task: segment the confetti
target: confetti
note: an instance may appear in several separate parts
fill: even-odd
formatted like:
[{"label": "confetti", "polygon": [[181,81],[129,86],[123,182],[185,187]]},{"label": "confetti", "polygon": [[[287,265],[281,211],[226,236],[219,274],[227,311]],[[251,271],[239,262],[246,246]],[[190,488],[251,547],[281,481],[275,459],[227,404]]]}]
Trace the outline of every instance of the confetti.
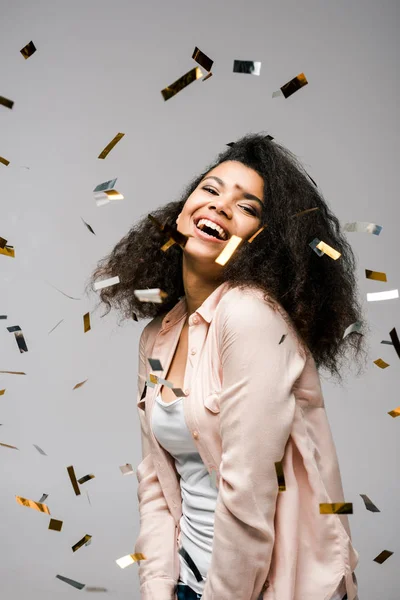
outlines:
[{"label": "confetti", "polygon": [[2,389],[4,390],[0,390],[0,396],[5,394],[6,389]]},{"label": "confetti", "polygon": [[83,222],[87,228],[92,234],[96,235],[93,229],[88,223],[84,221],[82,217],[81,218]]},{"label": "confetti", "polygon": [[25,372],[21,372],[7,371],[1,370],[0,373],[7,374],[25,375],[27,374]]},{"label": "confetti", "polygon": [[50,515],[50,512],[48,508],[45,504],[37,502],[18,496],[16,496],[16,499],[17,503],[23,506],[29,507],[40,512],[43,512]]},{"label": "confetti", "polygon": [[168,294],[159,288],[151,288],[153,289],[134,290],[134,294],[138,299],[139,301],[144,302],[162,303],[164,299],[168,297]]},{"label": "confetti", "polygon": [[96,587],[92,586],[90,587],[86,587],[85,590],[87,592],[106,592],[108,591],[107,588],[101,587]]},{"label": "confetti", "polygon": [[21,353],[27,352],[28,350],[21,328],[18,326],[10,326],[12,327],[7,327],[7,329],[10,333],[14,333],[20,352]]},{"label": "confetti", "polygon": [[146,557],[141,553],[136,553],[134,554],[130,554],[116,560],[116,562],[122,569],[134,563],[142,560],[146,560]]},{"label": "confetti", "polygon": [[264,230],[266,226],[264,226],[262,227],[254,233],[252,237],[248,240],[248,243],[252,243],[252,242],[255,238],[258,235]]},{"label": "confetti", "polygon": [[133,468],[131,464],[126,463],[126,464],[119,467],[123,475],[129,475],[134,473]]},{"label": "confetti", "polygon": [[40,503],[44,502],[47,498],[48,496],[49,495],[44,493],[39,501],[39,503]]},{"label": "confetti", "polygon": [[320,514],[353,514],[353,507],[352,503],[341,502],[341,503],[319,503],[320,509]]},{"label": "confetti", "polygon": [[386,282],[387,282],[387,278],[386,273],[382,272],[373,271],[365,269],[366,278],[368,279],[381,281]]},{"label": "confetti", "polygon": [[48,528],[50,530],[57,531],[61,531],[63,525],[63,521],[58,520],[54,519],[50,519],[49,525]]},{"label": "confetti", "polygon": [[314,208],[307,209],[296,214],[292,215],[292,217],[301,216],[308,213],[313,212],[320,209],[318,208],[320,207],[312,207]]},{"label": "confetti", "polygon": [[373,560],[378,563],[381,564],[387,560],[392,554],[393,556],[393,552],[386,550],[384,550],[375,558]]},{"label": "confetti", "polygon": [[84,333],[85,333],[91,330],[90,318],[90,314],[88,311],[83,317],[84,329]]},{"label": "confetti", "polygon": [[96,282],[94,285],[94,289],[97,290],[101,289],[120,283],[119,275],[114,277],[110,278]]},{"label": "confetti", "polygon": [[48,336],[52,331],[54,331],[58,325],[62,322],[63,322],[64,319],[61,319],[53,328],[53,329],[48,332]]},{"label": "confetti", "polygon": [[3,443],[0,443],[0,446],[6,447],[12,449],[19,450],[18,448],[12,445],[7,444]]},{"label": "confetti", "polygon": [[280,493],[282,491],[286,491],[286,488],[284,475],[282,461],[278,461],[280,462],[275,462],[275,467],[277,478]]},{"label": "confetti", "polygon": [[35,444],[32,445],[36,448],[39,453],[45,456],[47,456],[47,455],[40,447]]},{"label": "confetti", "polygon": [[197,47],[195,47],[192,57],[195,61],[207,71],[211,71],[212,66],[214,61],[211,59],[206,55]]},{"label": "confetti", "polygon": [[4,249],[6,245],[7,241],[5,238],[0,237],[0,248]]},{"label": "confetti", "polygon": [[36,52],[36,48],[33,42],[34,41],[30,41],[25,47],[20,50],[20,52],[24,58],[26,60]]},{"label": "confetti", "polygon": [[287,335],[288,334],[283,334],[280,340],[278,345],[280,345],[285,339]]},{"label": "confetti", "polygon": [[114,188],[117,180],[117,178],[111,180],[109,180],[100,184],[99,184],[94,188],[93,192],[95,193],[99,192],[103,192],[107,190],[110,190]]},{"label": "confetti", "polygon": [[336,261],[341,255],[341,253],[340,253],[324,242],[320,240],[316,247],[317,248],[325,254],[326,254],[331,258]]},{"label": "confetti", "polygon": [[151,373],[149,375],[149,379],[147,382],[148,385],[153,384],[157,385],[157,384],[161,383],[165,386],[171,388],[171,389],[174,388],[174,385],[170,382],[159,377]]},{"label": "confetti", "polygon": [[202,73],[200,67],[195,67],[189,71],[173,83],[162,90],[161,93],[165,101],[176,95],[177,93],[186,87],[193,82],[202,77]]},{"label": "confetti", "polygon": [[187,242],[188,238],[194,236],[188,236],[178,231],[178,230],[167,224],[163,226],[157,219],[150,214],[148,214],[149,220],[161,231],[168,234],[173,241],[172,243],[170,238],[167,243],[161,248],[164,251],[175,242],[183,248],[184,248]]},{"label": "confetti", "polygon": [[13,246],[5,246],[4,248],[0,248],[0,254],[14,258],[15,258],[15,251]]},{"label": "confetti", "polygon": [[360,321],[356,321],[356,322],[352,324],[347,327],[343,336],[343,339],[348,335],[353,332],[360,333],[360,330],[362,326],[362,322]]},{"label": "confetti", "polygon": [[391,366],[382,359],[380,358],[374,361],[373,361],[379,368],[384,369],[388,367],[389,366]]},{"label": "confetti", "polygon": [[389,412],[387,413],[394,418],[400,416],[400,406]]},{"label": "confetti", "polygon": [[253,61],[238,60],[234,60],[233,72],[237,73],[241,73],[250,74],[258,76],[260,75],[261,67],[261,62]]},{"label": "confetti", "polygon": [[180,388],[172,388],[173,393],[179,398],[186,397],[186,395],[182,389]]},{"label": "confetti", "polygon": [[49,286],[50,285],[53,289],[55,289],[61,293],[65,296],[71,299],[78,300],[80,300],[80,298],[78,298],[72,297],[67,294],[66,294],[60,290],[59,289],[46,281],[46,284],[47,282]]},{"label": "confetti", "polygon": [[0,96],[0,105],[2,105],[6,107],[7,108],[12,109],[13,105],[14,105],[14,101],[8,99],[4,97]]},{"label": "confetti", "polygon": [[98,185],[96,187],[93,191],[97,206],[100,206],[108,203],[112,200],[117,200],[124,199],[124,196],[114,189],[117,179],[117,178],[109,180]]},{"label": "confetti", "polygon": [[72,547],[72,551],[75,552],[79,549],[84,545],[88,545],[86,544],[91,540],[92,536],[87,534],[84,537],[75,544]]},{"label": "confetti", "polygon": [[390,335],[392,342],[393,345],[399,358],[400,358],[400,343],[396,330],[396,328],[394,328],[390,331]]},{"label": "confetti", "polygon": [[183,547],[180,547],[178,551],[179,554],[183,557],[195,576],[198,582],[203,580],[203,578],[201,574],[193,560],[188,553]]},{"label": "confetti", "polygon": [[235,235],[232,235],[228,242],[223,249],[219,255],[215,260],[215,262],[221,265],[225,265],[231,257],[235,251],[242,241],[242,238]]},{"label": "confetti", "polygon": [[88,474],[78,479],[78,483],[82,485],[83,484],[92,479],[96,477],[95,476],[94,474]]},{"label": "confetti", "polygon": [[317,238],[315,238],[311,243],[310,241],[309,245],[319,257],[323,256],[324,252],[316,247],[322,242]]},{"label": "confetti", "polygon": [[163,371],[163,369],[161,363],[159,359],[148,358],[148,360],[153,371]]},{"label": "confetti", "polygon": [[203,81],[205,81],[210,78],[213,74],[212,72],[208,73],[203,79]]},{"label": "confetti", "polygon": [[367,301],[377,301],[394,299],[399,297],[399,294],[398,289],[393,289],[395,290],[391,290],[383,292],[367,293]]},{"label": "confetti", "polygon": [[77,389],[85,384],[88,380],[88,379],[85,380],[76,384],[73,388],[73,390]]},{"label": "confetti", "polygon": [[383,227],[372,223],[364,222],[360,222],[347,222],[342,225],[343,230],[349,232],[364,232],[376,235],[379,235]]},{"label": "confetti", "polygon": [[113,139],[102,151],[99,155],[98,158],[100,159],[104,159],[119,141],[123,138],[125,134],[123,133],[118,133]]},{"label": "confetti", "polygon": [[80,495],[81,494],[77,480],[75,474],[74,468],[71,464],[71,466],[67,467],[67,469],[74,491],[76,495]]},{"label": "confetti", "polygon": [[308,84],[307,80],[304,73],[300,73],[300,74],[282,86],[279,91],[273,92],[272,97],[282,96],[282,95],[286,98],[290,97],[291,95],[304,86]]},{"label": "confetti", "polygon": [[85,586],[85,584],[80,583],[76,581],[65,577],[60,575],[56,575],[56,579],[57,578],[66,583],[80,590],[84,588]]},{"label": "confetti", "polygon": [[372,502],[367,495],[363,494],[360,494],[365,504],[367,510],[371,511],[372,512],[381,512]]}]

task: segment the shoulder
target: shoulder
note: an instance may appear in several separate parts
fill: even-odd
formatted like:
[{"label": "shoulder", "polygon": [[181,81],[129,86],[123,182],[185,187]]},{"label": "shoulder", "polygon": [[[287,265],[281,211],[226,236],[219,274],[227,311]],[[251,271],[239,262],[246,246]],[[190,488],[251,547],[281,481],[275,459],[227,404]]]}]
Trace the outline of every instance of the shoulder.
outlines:
[{"label": "shoulder", "polygon": [[166,313],[157,316],[147,323],[141,332],[140,341],[141,344],[146,344],[151,338],[155,338],[162,325],[162,321]]}]

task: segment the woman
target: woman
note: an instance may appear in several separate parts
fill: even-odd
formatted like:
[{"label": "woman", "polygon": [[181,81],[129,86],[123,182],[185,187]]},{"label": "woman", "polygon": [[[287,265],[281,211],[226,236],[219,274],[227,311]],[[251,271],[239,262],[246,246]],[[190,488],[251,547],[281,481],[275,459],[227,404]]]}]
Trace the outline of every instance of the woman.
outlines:
[{"label": "woman", "polygon": [[[112,304],[123,310],[125,317],[153,318],[141,333],[139,355],[138,404],[142,441],[142,461],[137,469],[141,529],[134,551],[147,557],[140,561],[139,574],[142,600],[258,600],[355,600],[358,591],[354,572],[359,556],[352,546],[348,517],[344,514],[321,514],[319,505],[344,502],[340,472],[321,391],[318,369],[323,367],[340,380],[340,368],[350,349],[357,361],[363,352],[363,335],[351,333],[343,338],[346,327],[360,319],[361,310],[357,300],[354,256],[335,218],[316,186],[289,151],[261,134],[242,137],[189,185],[180,201],[169,203],[152,214],[159,222],[187,236],[187,243],[160,250],[169,237],[144,216],[99,264],[91,281],[119,275],[120,285],[102,289],[99,295],[109,310]],[[157,287],[169,294],[163,304],[138,301],[133,291]],[[215,261],[233,234],[244,240],[224,266]],[[316,253],[309,245],[316,237],[342,253],[338,260]],[[148,359],[159,359],[162,371],[153,372]],[[163,380],[154,385],[149,378],[151,372]]]}]

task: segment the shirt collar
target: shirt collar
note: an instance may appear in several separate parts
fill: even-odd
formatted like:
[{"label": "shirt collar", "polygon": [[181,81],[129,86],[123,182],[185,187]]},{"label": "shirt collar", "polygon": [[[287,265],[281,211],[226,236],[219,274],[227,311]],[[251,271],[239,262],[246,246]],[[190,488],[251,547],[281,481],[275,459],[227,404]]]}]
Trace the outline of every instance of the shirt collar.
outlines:
[{"label": "shirt collar", "polygon": [[[228,286],[229,282],[223,282],[208,296],[194,314],[200,315],[209,325],[212,320],[214,313],[221,298],[228,290]],[[184,317],[186,317],[188,312],[187,308],[186,297],[182,296],[177,303],[164,317],[162,321],[162,330],[166,330],[173,326]]]}]

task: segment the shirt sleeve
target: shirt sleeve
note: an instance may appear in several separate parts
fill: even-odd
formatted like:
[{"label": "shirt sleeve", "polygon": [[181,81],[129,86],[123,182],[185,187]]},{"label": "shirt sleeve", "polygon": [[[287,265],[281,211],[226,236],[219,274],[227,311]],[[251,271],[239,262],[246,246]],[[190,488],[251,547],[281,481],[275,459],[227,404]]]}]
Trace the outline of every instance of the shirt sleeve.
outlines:
[{"label": "shirt sleeve", "polygon": [[140,532],[135,544],[134,553],[143,553],[147,559],[140,561],[139,574],[141,600],[173,600],[175,596],[176,579],[175,574],[178,559],[177,534],[175,522],[169,510],[158,479],[151,454],[149,428],[144,411],[139,404],[146,381],[146,364],[147,358],[145,354],[147,331],[147,325],[142,333],[139,344],[139,353],[137,403],[141,429],[142,461],[137,468],[138,489],[137,494],[139,503],[140,523]]},{"label": "shirt sleeve", "polygon": [[[255,295],[235,293],[218,314],[218,335],[223,378],[220,396],[220,431],[222,446],[219,487],[215,514],[212,556],[202,600],[257,600],[268,577],[275,538],[274,521],[277,497],[279,490],[275,464],[283,459],[286,444],[290,435],[295,409],[295,398],[291,389],[304,368],[305,359],[298,350],[298,341],[281,314]],[[279,343],[285,333],[287,338]]]}]

